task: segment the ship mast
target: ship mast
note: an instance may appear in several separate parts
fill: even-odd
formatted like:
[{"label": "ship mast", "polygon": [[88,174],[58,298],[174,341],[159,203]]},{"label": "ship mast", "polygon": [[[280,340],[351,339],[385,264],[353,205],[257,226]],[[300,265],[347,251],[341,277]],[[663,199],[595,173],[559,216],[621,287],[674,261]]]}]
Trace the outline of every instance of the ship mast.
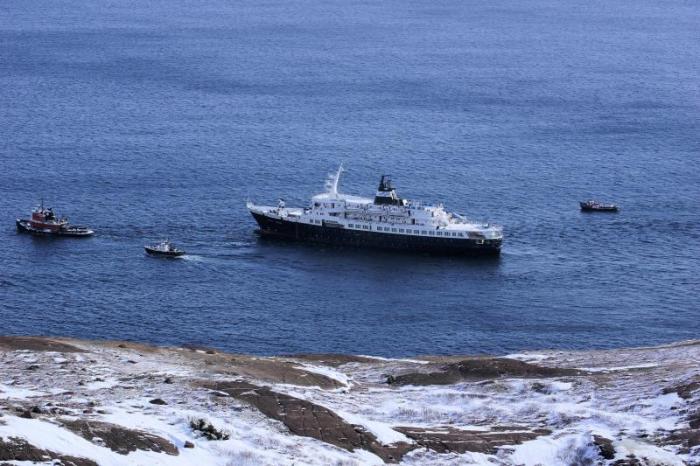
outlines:
[{"label": "ship mast", "polygon": [[331,174],[326,184],[327,190],[328,188],[328,193],[334,197],[337,197],[338,193],[339,182],[340,180],[341,174],[344,170],[342,164],[341,164],[335,174]]}]

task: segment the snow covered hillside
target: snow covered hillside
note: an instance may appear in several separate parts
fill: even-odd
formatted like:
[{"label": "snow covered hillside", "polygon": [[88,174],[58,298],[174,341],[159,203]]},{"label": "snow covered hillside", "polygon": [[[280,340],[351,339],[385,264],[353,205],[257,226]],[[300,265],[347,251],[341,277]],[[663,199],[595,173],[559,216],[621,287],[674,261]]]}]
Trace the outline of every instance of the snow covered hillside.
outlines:
[{"label": "snow covered hillside", "polygon": [[394,360],[367,356],[301,355],[286,357],[257,357],[227,354],[204,348],[157,348],[134,343],[0,336],[0,464],[127,465],[367,465],[393,463],[416,465],[671,465],[700,464],[700,342],[684,342],[660,347],[605,351],[525,353],[503,357],[430,357]]}]

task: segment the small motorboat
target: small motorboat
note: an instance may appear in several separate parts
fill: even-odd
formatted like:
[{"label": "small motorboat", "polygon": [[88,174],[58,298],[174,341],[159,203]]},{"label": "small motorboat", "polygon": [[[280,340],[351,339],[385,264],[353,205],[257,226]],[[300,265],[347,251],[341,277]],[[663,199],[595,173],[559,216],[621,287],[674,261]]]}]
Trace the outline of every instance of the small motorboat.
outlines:
[{"label": "small motorboat", "polygon": [[56,236],[79,237],[86,237],[94,235],[94,231],[85,226],[73,225],[68,223],[68,219],[64,217],[60,218],[55,214],[52,208],[45,208],[42,200],[40,205],[32,211],[31,218],[27,219],[16,219],[16,225],[18,232],[27,233],[39,236]]},{"label": "small motorboat", "polygon": [[177,248],[167,239],[157,244],[149,246],[149,245],[144,246],[145,251],[150,255],[156,256],[171,257],[179,257],[185,254],[185,251]]},{"label": "small motorboat", "polygon": [[600,203],[596,201],[592,200],[587,200],[589,201],[580,202],[580,207],[581,211],[586,212],[618,212],[619,209],[617,205],[608,203]]}]

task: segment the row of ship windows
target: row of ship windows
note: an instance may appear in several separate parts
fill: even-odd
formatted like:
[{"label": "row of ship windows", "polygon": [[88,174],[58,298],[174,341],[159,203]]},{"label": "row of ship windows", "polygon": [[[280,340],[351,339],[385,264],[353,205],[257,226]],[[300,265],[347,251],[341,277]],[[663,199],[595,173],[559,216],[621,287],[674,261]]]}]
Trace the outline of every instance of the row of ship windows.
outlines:
[{"label": "row of ship windows", "polygon": [[[440,236],[465,237],[464,233],[458,232],[439,231],[427,230],[416,230],[400,228],[394,228],[377,226],[375,230],[386,232],[416,234],[434,236]],[[355,229],[371,230],[370,225],[352,224],[348,224],[348,227]],[[322,224],[321,220],[312,219],[311,222],[315,224]]]},{"label": "row of ship windows", "polygon": [[[464,234],[459,232],[438,231],[428,230],[417,230],[398,228],[394,228],[384,227],[378,226],[376,231],[382,231],[386,232],[416,234],[434,236],[445,236],[460,237],[464,237]],[[369,229],[369,227],[364,225],[357,225],[349,224],[349,228],[356,228]]]}]

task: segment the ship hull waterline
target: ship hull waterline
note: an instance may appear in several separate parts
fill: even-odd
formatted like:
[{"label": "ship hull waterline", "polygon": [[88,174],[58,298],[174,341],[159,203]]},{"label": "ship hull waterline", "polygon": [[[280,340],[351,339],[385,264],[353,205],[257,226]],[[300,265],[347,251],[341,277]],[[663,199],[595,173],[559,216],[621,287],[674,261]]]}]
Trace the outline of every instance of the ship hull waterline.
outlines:
[{"label": "ship hull waterline", "polygon": [[176,258],[181,257],[185,255],[185,251],[180,250],[172,251],[163,251],[146,246],[144,249],[146,253],[150,256],[158,257],[171,258]]},{"label": "ship hull waterline", "polygon": [[601,207],[595,207],[581,206],[580,210],[582,211],[580,212],[593,213],[597,212],[612,213],[616,213],[619,211],[619,207],[613,206],[607,207],[609,206]]},{"label": "ship hull waterline", "polygon": [[426,236],[405,235],[314,225],[271,217],[255,212],[251,212],[259,227],[259,234],[264,237],[277,238],[305,242],[357,248],[365,248],[444,255],[475,256],[499,256],[501,247],[502,239],[488,240],[445,238]]},{"label": "ship hull waterline", "polygon": [[91,230],[82,228],[76,230],[66,229],[61,230],[39,229],[31,227],[28,220],[17,219],[16,222],[17,232],[26,233],[37,236],[52,237],[75,237],[84,238],[92,236],[95,233]]}]

